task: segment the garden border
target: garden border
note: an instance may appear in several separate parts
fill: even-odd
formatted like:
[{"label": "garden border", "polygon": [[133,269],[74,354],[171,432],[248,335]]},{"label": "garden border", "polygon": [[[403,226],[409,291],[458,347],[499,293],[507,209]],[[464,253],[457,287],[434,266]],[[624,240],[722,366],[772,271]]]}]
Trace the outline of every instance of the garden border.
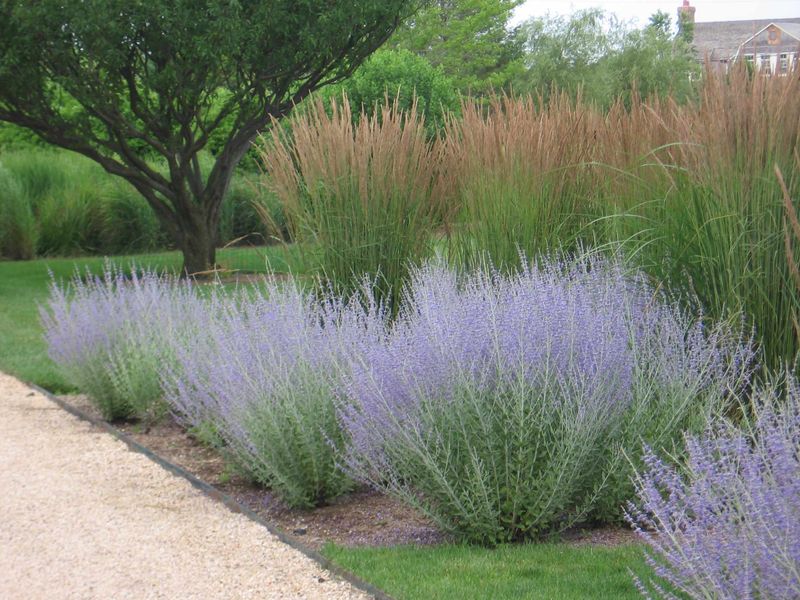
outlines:
[{"label": "garden border", "polygon": [[377,600],[395,600],[387,593],[336,564],[318,552],[306,546],[299,540],[273,524],[265,520],[248,508],[183,468],[170,462],[134,440],[105,421],[97,419],[72,406],[49,391],[28,381],[24,381],[25,386],[42,394],[61,408],[74,416],[95,426],[110,434],[127,445],[130,450],[140,453],[172,474],[182,478],[211,499],[222,504],[232,512],[240,514],[263,527],[282,542],[301,553],[335,576],[349,583],[355,588],[372,596]]}]

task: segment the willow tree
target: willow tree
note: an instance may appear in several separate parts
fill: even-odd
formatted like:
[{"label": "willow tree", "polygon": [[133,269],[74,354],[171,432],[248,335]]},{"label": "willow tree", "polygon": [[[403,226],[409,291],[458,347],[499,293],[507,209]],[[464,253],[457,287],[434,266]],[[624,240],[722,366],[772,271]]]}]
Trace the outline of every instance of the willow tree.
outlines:
[{"label": "willow tree", "polygon": [[[0,120],[28,128],[50,143],[82,154],[99,163],[108,172],[126,179],[145,197],[184,254],[184,270],[189,273],[203,272],[215,265],[215,244],[221,204],[235,168],[259,132],[321,86],[344,79],[392,34],[402,20],[412,12],[418,0],[36,0],[0,0]],[[218,149],[213,166],[204,173],[197,156],[213,138]]]}]

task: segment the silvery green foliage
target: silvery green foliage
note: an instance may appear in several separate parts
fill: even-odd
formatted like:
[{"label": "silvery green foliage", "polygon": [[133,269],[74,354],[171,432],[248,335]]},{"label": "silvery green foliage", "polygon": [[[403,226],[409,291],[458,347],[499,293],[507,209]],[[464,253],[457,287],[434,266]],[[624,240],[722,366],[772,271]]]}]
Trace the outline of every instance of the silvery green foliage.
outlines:
[{"label": "silvery green foliage", "polygon": [[662,447],[680,439],[683,428],[698,425],[713,408],[720,408],[746,377],[752,356],[748,345],[722,326],[709,331],[648,285],[641,276],[626,274],[619,264],[589,261],[572,264],[549,262],[538,268],[526,267],[514,276],[478,272],[463,278],[445,267],[429,266],[416,272],[397,321],[383,339],[352,360],[340,413],[351,440],[346,465],[353,477],[394,495],[426,512],[444,529],[461,539],[486,544],[521,539],[560,529],[586,517],[617,518],[630,494],[631,459],[636,465],[642,438]]},{"label": "silvery green foliage", "polygon": [[309,507],[325,502],[350,489],[352,482],[340,468],[341,454],[346,442],[335,411],[334,398],[341,386],[341,373],[345,355],[352,356],[362,352],[373,329],[383,327],[383,319],[373,311],[367,314],[358,304],[347,305],[334,300],[318,301],[295,285],[270,283],[260,292],[228,297],[216,314],[207,318],[199,343],[176,349],[178,367],[174,373],[168,369],[161,371],[168,400],[178,418],[190,426],[207,428],[210,424],[224,442],[227,450],[239,464],[257,480],[270,487],[292,506]]},{"label": "silvery green foliage", "polygon": [[642,441],[653,447],[676,453],[682,441],[683,432],[700,432],[713,416],[726,409],[748,385],[755,363],[752,337],[746,338],[725,323],[707,327],[701,313],[691,317],[664,296],[649,290],[652,300],[627,315],[634,333],[629,351],[635,364],[630,384],[629,403],[605,449],[608,463],[604,477],[604,490],[597,497],[589,517],[602,522],[623,521],[624,506],[635,493],[632,476],[635,469],[643,466]]},{"label": "silvery green foliage", "polygon": [[638,504],[629,503],[628,518],[653,551],[648,559],[659,580],[636,583],[645,597],[675,598],[670,588],[699,599],[742,600],[761,598],[780,600],[800,597],[800,391],[797,380],[789,376],[784,388],[775,384],[754,393],[755,419],[742,427],[726,421],[719,422],[701,435],[686,435],[686,458],[679,467],[666,462],[648,448],[645,455],[646,467],[637,480]]},{"label": "silvery green foliage", "polygon": [[108,420],[136,417],[150,421],[156,420],[165,414],[158,374],[159,369],[172,362],[170,351],[174,340],[191,339],[194,329],[202,322],[196,319],[203,310],[203,303],[190,283],[149,271],[126,273],[107,264],[102,278],[86,273],[82,279],[78,273],[67,286],[52,282],[50,299],[40,312],[50,356],[73,384],[88,395]]}]

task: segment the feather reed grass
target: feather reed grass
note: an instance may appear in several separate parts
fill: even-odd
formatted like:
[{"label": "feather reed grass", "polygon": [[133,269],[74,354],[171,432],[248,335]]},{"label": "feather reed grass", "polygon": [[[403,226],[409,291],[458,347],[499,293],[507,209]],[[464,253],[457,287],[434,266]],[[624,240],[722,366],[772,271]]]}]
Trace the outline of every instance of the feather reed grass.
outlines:
[{"label": "feather reed grass", "polygon": [[[796,202],[800,186],[800,177],[793,156],[797,151],[800,132],[800,79],[793,77],[759,77],[738,68],[726,76],[708,74],[697,102],[679,106],[675,101],[641,103],[632,109],[632,117],[618,119],[614,128],[621,137],[636,140],[637,152],[652,148],[638,164],[627,166],[627,184],[604,199],[611,229],[606,239],[618,241],[649,273],[679,293],[696,295],[714,319],[744,317],[756,330],[767,364],[777,368],[795,358],[800,347],[794,326],[800,312],[800,295],[792,279],[790,263],[800,257],[796,252],[787,262],[784,234],[784,194],[774,173],[776,165],[785,175],[786,194]],[[606,155],[619,162],[612,146]]]},{"label": "feather reed grass", "polygon": [[755,329],[768,366],[777,367],[794,359],[800,347],[796,323],[800,321],[800,295],[790,265],[800,263],[800,244],[790,244],[793,254],[787,261],[784,231],[785,200],[773,168],[779,166],[793,207],[800,192],[800,173],[794,160],[800,133],[800,79],[796,77],[762,77],[734,67],[729,74],[707,73],[696,98],[686,103],[673,98],[622,97],[607,110],[560,92],[544,98],[499,96],[484,104],[464,101],[460,118],[451,117],[441,138],[427,144],[416,112],[403,113],[387,104],[379,114],[354,126],[346,99],[326,114],[321,104],[297,117],[289,128],[277,128],[261,153],[269,184],[284,204],[294,238],[312,243],[322,255],[325,272],[340,287],[351,287],[366,273],[378,278],[384,296],[395,298],[410,263],[429,254],[438,226],[444,223],[449,259],[468,267],[490,264],[513,271],[522,257],[592,246],[626,254],[652,277],[682,296],[700,301],[711,320],[744,320]]},{"label": "feather reed grass", "polygon": [[374,281],[379,298],[395,305],[411,265],[420,262],[432,252],[434,227],[441,212],[445,180],[440,171],[441,153],[439,144],[428,142],[423,121],[414,105],[407,112],[388,102],[371,117],[363,117],[354,125],[349,103],[345,97],[341,102],[331,101],[328,112],[321,101],[298,114],[287,128],[275,127],[260,151],[268,189],[278,197],[283,206],[291,239],[306,243],[318,253],[318,262],[326,280],[338,292],[349,293],[357,289],[365,275]]},{"label": "feather reed grass", "polygon": [[456,223],[451,248],[459,261],[473,267],[483,264],[487,259],[499,267],[519,267],[520,255],[533,256],[558,248],[574,248],[586,216],[591,189],[586,164],[590,159],[592,108],[580,100],[572,103],[567,92],[554,95],[542,111],[542,98],[494,97],[486,109],[472,102],[462,105],[462,118],[449,120],[444,146],[446,167],[455,179]]},{"label": "feather reed grass", "polygon": [[489,259],[497,266],[517,266],[521,251],[530,256],[556,249],[569,251],[581,243],[622,251],[657,280],[687,298],[696,296],[712,319],[745,319],[756,329],[768,365],[777,366],[794,358],[800,348],[794,323],[800,320],[800,297],[786,256],[784,234],[784,197],[773,170],[776,165],[783,171],[788,195],[795,204],[800,190],[800,174],[794,161],[800,129],[800,79],[796,77],[759,77],[737,68],[726,75],[707,73],[697,100],[683,104],[672,98],[622,98],[605,112],[579,98],[571,101],[566,94],[554,94],[548,102],[528,97],[497,97],[486,111],[465,104],[462,120],[451,120],[445,143],[446,169],[456,174],[458,214],[452,242],[458,260],[469,264]]}]

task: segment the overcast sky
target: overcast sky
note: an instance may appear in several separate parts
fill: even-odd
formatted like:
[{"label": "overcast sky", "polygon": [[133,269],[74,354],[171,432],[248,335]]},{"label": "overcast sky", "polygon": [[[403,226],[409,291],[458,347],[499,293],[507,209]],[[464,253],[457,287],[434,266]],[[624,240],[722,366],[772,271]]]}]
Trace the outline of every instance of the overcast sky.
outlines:
[{"label": "overcast sky", "polygon": [[[675,24],[677,7],[682,4],[682,0],[612,0],[608,1],[574,0],[528,0],[517,9],[513,18],[512,25],[533,17],[545,16],[548,12],[552,15],[569,15],[577,10],[597,7],[616,14],[621,21],[633,21],[635,25],[641,26],[646,24],[649,16],[659,10],[666,12],[672,17]],[[696,21],[700,22],[734,20],[772,19],[800,17],[800,0],[691,0],[691,4],[696,7]]]}]

